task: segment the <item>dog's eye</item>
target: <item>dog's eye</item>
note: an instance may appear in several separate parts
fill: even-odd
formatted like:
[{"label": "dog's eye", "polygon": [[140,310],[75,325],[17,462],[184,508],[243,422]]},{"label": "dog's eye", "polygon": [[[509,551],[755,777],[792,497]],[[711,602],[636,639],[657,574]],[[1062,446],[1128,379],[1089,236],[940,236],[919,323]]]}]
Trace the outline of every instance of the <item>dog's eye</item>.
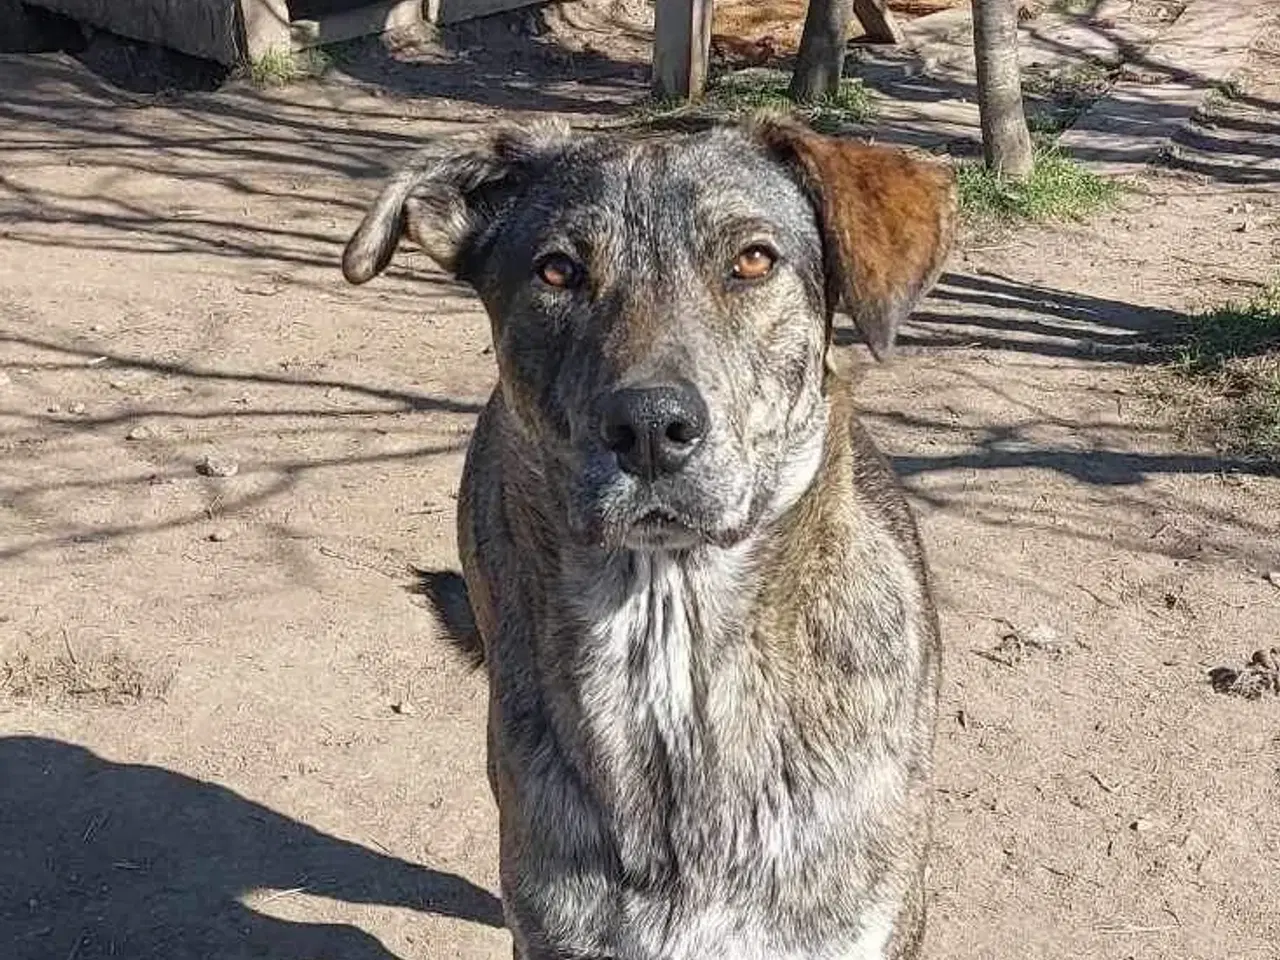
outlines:
[{"label": "dog's eye", "polygon": [[776,263],[777,257],[773,250],[762,244],[753,244],[742,250],[735,259],[732,266],[732,274],[735,279],[751,280],[760,279],[771,273]]},{"label": "dog's eye", "polygon": [[551,287],[559,289],[571,289],[580,285],[584,272],[580,266],[564,254],[548,254],[538,260],[535,266],[536,273],[541,281]]}]

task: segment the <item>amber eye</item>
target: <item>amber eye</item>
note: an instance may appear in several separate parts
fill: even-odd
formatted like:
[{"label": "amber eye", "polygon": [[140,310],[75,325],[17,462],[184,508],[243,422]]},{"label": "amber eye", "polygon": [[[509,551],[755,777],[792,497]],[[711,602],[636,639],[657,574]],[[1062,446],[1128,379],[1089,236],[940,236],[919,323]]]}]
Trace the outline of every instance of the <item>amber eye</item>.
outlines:
[{"label": "amber eye", "polygon": [[752,280],[761,279],[769,274],[773,270],[777,258],[773,250],[762,244],[753,244],[742,250],[735,259],[732,266],[732,274],[735,279]]},{"label": "amber eye", "polygon": [[561,289],[571,289],[578,286],[581,282],[583,277],[583,269],[565,254],[548,254],[537,261],[535,269],[538,276],[544,283],[551,287]]}]

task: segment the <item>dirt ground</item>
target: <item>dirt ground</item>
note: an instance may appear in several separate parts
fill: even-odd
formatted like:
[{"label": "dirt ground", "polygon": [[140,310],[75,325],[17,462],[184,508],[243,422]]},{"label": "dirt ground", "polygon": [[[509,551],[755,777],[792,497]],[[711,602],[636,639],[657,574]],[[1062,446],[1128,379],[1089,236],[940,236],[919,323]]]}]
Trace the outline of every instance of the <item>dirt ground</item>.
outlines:
[{"label": "dirt ground", "polygon": [[[555,110],[590,124],[644,94],[631,64],[566,54],[564,65],[460,55],[461,44],[429,65],[355,62],[343,68],[361,82],[149,96],[120,91],[70,55],[0,56],[0,956],[17,960],[271,958],[370,960],[509,957],[496,892],[496,819],[483,772],[484,682],[451,652],[428,595],[455,567],[453,500],[469,428],[494,379],[486,321],[473,298],[413,254],[368,288],[344,287],[336,258],[383,173],[419,140]],[[1247,700],[1214,692],[1208,673],[1279,642],[1280,478],[1194,445],[1167,404],[1159,348],[1187,310],[1249,294],[1280,265],[1280,33],[1262,38],[1237,86],[1115,210],[1086,225],[972,232],[938,289],[910,324],[900,360],[882,368],[850,344],[866,415],[911,493],[934,568],[946,644],[928,957],[1128,960],[1276,960],[1280,950],[1280,696]]]}]

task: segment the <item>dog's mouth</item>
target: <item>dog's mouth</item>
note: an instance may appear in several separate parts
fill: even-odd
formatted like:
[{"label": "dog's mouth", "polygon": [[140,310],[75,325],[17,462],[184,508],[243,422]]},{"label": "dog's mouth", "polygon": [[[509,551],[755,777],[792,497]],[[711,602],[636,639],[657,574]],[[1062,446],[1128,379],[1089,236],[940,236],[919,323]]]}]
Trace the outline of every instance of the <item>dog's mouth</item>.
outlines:
[{"label": "dog's mouth", "polygon": [[644,550],[669,549],[688,549],[707,539],[689,521],[668,508],[652,508],[642,513],[626,526],[622,539],[624,545],[631,549]]}]

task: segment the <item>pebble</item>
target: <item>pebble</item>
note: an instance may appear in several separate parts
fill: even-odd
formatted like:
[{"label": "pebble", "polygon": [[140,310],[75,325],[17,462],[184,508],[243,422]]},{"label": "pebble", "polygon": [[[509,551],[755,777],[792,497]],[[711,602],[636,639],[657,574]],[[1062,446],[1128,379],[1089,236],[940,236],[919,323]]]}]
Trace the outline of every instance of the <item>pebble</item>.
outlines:
[{"label": "pebble", "polygon": [[68,409],[71,414],[83,414],[86,409],[85,403],[77,402],[70,405]]},{"label": "pebble", "polygon": [[124,437],[128,441],[139,441],[149,439],[153,436],[153,431],[148,427],[144,425],[134,426]]},{"label": "pebble", "polygon": [[1274,586],[1280,588],[1280,569],[1268,571],[1263,577]]},{"label": "pebble", "polygon": [[226,542],[232,539],[233,535],[232,531],[228,528],[220,527],[213,530],[208,536],[208,540],[217,543],[221,543]]},{"label": "pebble", "polygon": [[197,462],[196,468],[199,473],[205,476],[223,478],[229,478],[235,476],[238,472],[239,466],[238,461],[228,456],[216,454],[207,454]]}]

